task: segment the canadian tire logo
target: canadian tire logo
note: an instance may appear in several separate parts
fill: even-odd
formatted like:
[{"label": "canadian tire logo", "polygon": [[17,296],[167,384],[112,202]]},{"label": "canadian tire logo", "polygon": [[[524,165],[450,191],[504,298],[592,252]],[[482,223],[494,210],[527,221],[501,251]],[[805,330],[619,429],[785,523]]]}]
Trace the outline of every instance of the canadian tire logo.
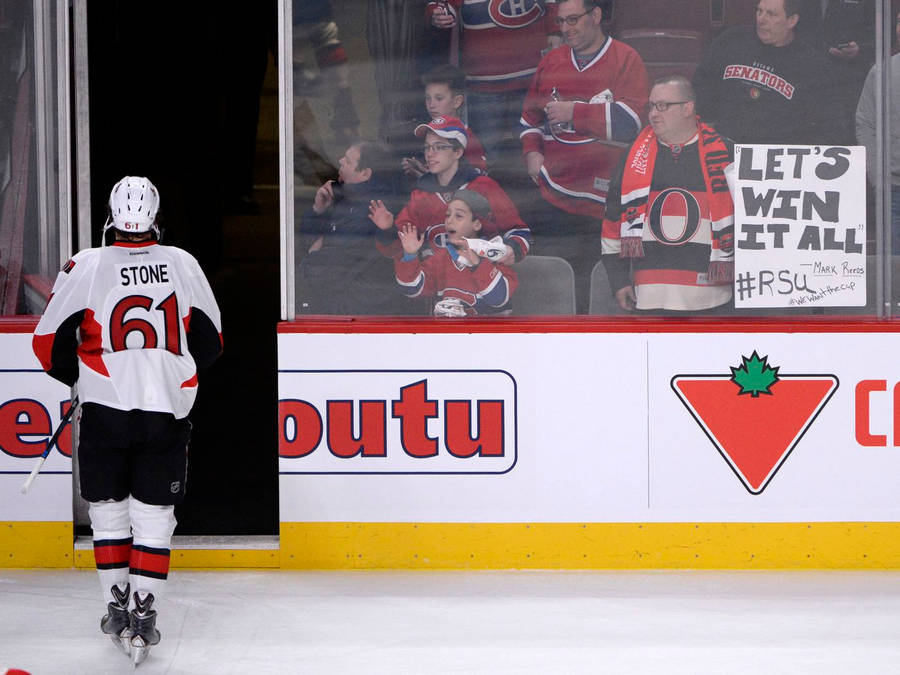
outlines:
[{"label": "canadian tire logo", "polygon": [[743,356],[739,366],[730,368],[732,374],[676,375],[671,380],[672,389],[748,491],[755,495],[762,493],[797,445],[839,386],[838,377],[830,374],[782,374],[780,368],[769,366],[767,356],[760,357],[755,350],[750,357]]}]

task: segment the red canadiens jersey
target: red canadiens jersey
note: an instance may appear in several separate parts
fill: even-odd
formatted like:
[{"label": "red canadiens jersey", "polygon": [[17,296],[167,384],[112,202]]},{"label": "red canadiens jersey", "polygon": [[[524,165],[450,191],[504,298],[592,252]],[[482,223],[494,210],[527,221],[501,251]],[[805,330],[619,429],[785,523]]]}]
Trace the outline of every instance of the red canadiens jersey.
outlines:
[{"label": "red canadiens jersey", "polygon": [[427,255],[421,260],[417,257],[410,260],[395,258],[395,272],[397,281],[405,295],[412,298],[427,297],[438,299],[453,297],[461,300],[471,314],[482,314],[506,308],[517,285],[517,276],[509,267],[484,260],[476,267],[469,267],[453,256],[454,249],[448,247],[435,250],[433,255]]},{"label": "red canadiens jersey", "polygon": [[171,413],[178,419],[188,415],[197,393],[197,366],[209,366],[222,350],[220,312],[209,285],[197,261],[184,250],[151,242],[138,244],[119,242],[109,247],[87,249],[75,255],[58,275],[50,300],[33,336],[33,348],[46,372],[70,385],[77,379],[79,401],[96,403],[120,410],[139,410]]},{"label": "red canadiens jersey", "polygon": [[487,162],[485,150],[477,137],[468,126],[466,126],[467,142],[463,157],[473,166],[486,175],[488,172]]},{"label": "red canadiens jersey", "polygon": [[[531,231],[522,220],[515,206],[500,186],[492,179],[486,176],[478,176],[467,183],[458,185],[443,193],[417,189],[412,192],[410,200],[394,220],[398,229],[408,223],[413,224],[419,233],[426,233],[426,243],[434,249],[442,247],[445,230],[444,223],[448,204],[454,191],[463,188],[475,191],[483,195],[490,203],[493,219],[488,223],[483,223],[484,229],[481,236],[487,240],[499,234],[513,248],[517,260],[523,259],[530,249]],[[396,248],[387,255],[397,254]]]},{"label": "red canadiens jersey", "polygon": [[[541,51],[547,47],[547,34],[557,31],[553,21],[556,15],[555,0],[448,0],[448,10],[456,19],[461,29],[460,65],[466,74],[469,88],[476,91],[502,91],[525,90],[541,58]],[[430,26],[431,16],[440,4],[434,0],[426,5],[426,20]]]},{"label": "red canadiens jersey", "polygon": [[[540,63],[525,99],[521,122],[521,138],[524,154],[536,150],[544,155],[540,186],[544,199],[560,209],[572,213],[603,218],[610,176],[625,146],[637,136],[648,98],[649,87],[646,69],[640,57],[631,47],[608,37],[605,44],[591,62],[580,69],[570,46],[562,46],[550,52]],[[571,128],[550,128],[543,109],[552,99],[554,87],[560,100],[576,102]]]}]

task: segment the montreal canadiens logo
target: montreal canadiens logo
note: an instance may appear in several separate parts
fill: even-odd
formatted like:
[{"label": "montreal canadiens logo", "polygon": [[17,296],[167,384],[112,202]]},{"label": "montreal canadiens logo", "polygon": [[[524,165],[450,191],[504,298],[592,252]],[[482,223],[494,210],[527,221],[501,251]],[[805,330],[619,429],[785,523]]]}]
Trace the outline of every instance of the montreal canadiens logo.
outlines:
[{"label": "montreal canadiens logo", "polygon": [[515,29],[525,27],[539,19],[544,13],[542,5],[535,0],[488,0],[488,11],[491,21],[502,28]]}]

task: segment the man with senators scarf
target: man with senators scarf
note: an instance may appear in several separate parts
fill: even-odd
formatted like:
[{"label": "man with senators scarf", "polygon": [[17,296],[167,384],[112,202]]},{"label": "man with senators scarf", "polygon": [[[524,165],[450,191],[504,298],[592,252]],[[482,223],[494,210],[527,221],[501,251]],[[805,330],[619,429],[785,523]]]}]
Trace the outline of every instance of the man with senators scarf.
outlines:
[{"label": "man with senators scarf", "polygon": [[657,79],[651,91],[648,105],[650,125],[642,130],[621,161],[611,180],[602,232],[602,256],[615,299],[622,310],[665,314],[694,313],[719,313],[731,302],[733,279],[733,204],[723,170],[733,159],[733,144],[696,116],[694,92],[690,82],[680,75]]}]

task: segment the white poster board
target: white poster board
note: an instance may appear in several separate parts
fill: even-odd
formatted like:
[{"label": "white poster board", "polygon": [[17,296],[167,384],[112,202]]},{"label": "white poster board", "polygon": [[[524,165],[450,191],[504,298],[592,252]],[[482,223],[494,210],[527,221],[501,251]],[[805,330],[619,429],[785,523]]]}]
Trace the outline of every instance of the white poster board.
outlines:
[{"label": "white poster board", "polygon": [[839,307],[862,306],[866,304],[866,254],[865,147],[816,146],[739,145],[735,149],[733,192],[735,211],[735,306],[739,308],[810,307]]}]

